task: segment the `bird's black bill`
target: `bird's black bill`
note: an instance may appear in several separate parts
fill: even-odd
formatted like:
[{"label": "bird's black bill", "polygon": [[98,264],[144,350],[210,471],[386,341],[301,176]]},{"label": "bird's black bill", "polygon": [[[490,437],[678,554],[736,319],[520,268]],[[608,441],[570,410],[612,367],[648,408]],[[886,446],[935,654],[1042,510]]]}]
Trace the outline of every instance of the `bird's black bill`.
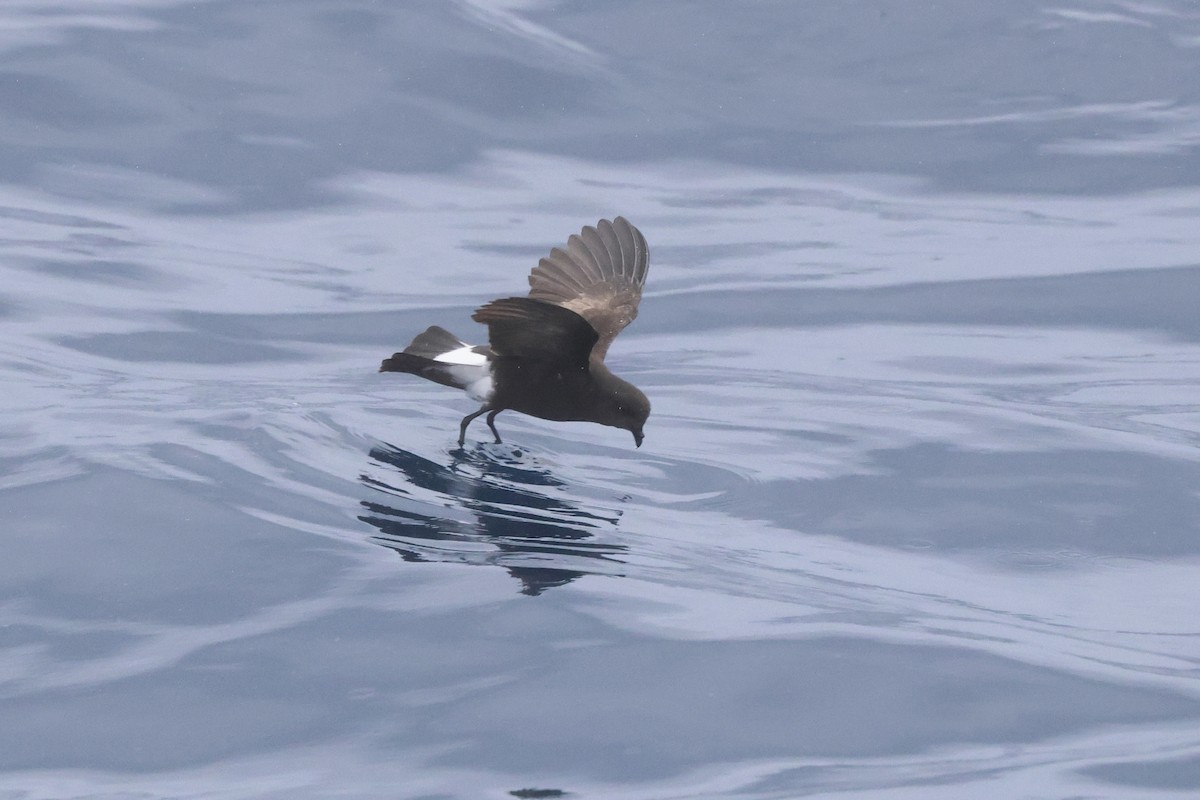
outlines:
[{"label": "bird's black bill", "polygon": [[635,442],[636,447],[640,448],[644,438],[643,432],[639,430],[637,431],[633,431],[633,435]]}]

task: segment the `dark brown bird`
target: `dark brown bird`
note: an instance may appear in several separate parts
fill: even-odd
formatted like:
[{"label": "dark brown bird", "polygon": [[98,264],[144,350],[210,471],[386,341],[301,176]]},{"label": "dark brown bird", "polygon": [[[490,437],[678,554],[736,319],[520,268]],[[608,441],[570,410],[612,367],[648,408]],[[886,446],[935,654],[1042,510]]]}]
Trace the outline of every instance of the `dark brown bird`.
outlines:
[{"label": "dark brown bird", "polygon": [[648,249],[643,235],[623,217],[601,221],[570,237],[565,249],[555,248],[531,271],[529,296],[496,299],[476,310],[471,318],[488,326],[489,345],[471,346],[437,325],[418,335],[406,349],[383,361],[379,371],[405,372],[460,389],[483,404],[480,409],[462,418],[458,443],[463,446],[468,424],[483,413],[497,443],[502,443],[494,422],[500,411],[510,410],[549,420],[594,422],[631,431],[638,447],[643,442],[643,426],[650,412],[650,402],[639,389],[611,373],[603,361],[613,339],[636,317],[648,266]]}]

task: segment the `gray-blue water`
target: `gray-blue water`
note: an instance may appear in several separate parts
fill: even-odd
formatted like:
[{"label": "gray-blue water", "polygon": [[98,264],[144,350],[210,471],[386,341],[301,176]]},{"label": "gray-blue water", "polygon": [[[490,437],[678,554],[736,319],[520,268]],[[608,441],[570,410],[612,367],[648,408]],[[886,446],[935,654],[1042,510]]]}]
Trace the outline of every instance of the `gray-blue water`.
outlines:
[{"label": "gray-blue water", "polygon": [[[1194,798],[1200,790],[1200,14],[1194,2],[624,2],[284,0],[5,0],[0,14],[0,798],[801,798]],[[506,446],[488,445],[482,423],[457,453],[457,421],[476,405],[448,389],[376,367],[430,323],[480,342],[470,311],[491,298],[524,292],[529,268],[581,226],[621,213],[650,241],[651,273],[640,316],[608,353],[612,369],[645,389],[654,406],[641,450],[620,430],[502,415]]]}]

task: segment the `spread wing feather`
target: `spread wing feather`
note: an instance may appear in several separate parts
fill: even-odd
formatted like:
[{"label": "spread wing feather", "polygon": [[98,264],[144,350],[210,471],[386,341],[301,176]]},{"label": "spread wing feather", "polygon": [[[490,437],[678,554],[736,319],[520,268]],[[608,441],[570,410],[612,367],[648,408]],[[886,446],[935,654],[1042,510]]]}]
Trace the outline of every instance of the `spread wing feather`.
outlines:
[{"label": "spread wing feather", "polygon": [[611,342],[636,316],[648,267],[648,249],[641,233],[622,216],[612,220],[600,220],[597,225],[584,227],[580,234],[570,236],[565,249],[555,248],[531,271],[529,298],[565,308],[585,319],[596,332],[598,339],[591,351],[591,359],[602,361]]}]

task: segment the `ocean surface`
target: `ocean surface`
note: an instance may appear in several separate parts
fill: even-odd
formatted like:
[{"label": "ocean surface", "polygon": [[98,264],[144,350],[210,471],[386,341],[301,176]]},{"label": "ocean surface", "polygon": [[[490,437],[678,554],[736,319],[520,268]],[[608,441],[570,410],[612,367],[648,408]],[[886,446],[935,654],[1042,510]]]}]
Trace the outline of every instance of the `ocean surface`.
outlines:
[{"label": "ocean surface", "polygon": [[[0,14],[0,799],[494,798],[970,800],[974,798],[1196,798],[1200,791],[1200,8],[1193,2],[625,2],[285,0],[5,0]],[[477,422],[463,450],[454,441],[469,398],[377,365],[431,323],[482,342],[470,312],[488,299],[525,292],[527,271],[580,227],[620,213],[644,231],[652,260],[640,317],[612,346],[607,362],[654,403],[640,450],[624,430],[501,415],[502,446]]]}]

